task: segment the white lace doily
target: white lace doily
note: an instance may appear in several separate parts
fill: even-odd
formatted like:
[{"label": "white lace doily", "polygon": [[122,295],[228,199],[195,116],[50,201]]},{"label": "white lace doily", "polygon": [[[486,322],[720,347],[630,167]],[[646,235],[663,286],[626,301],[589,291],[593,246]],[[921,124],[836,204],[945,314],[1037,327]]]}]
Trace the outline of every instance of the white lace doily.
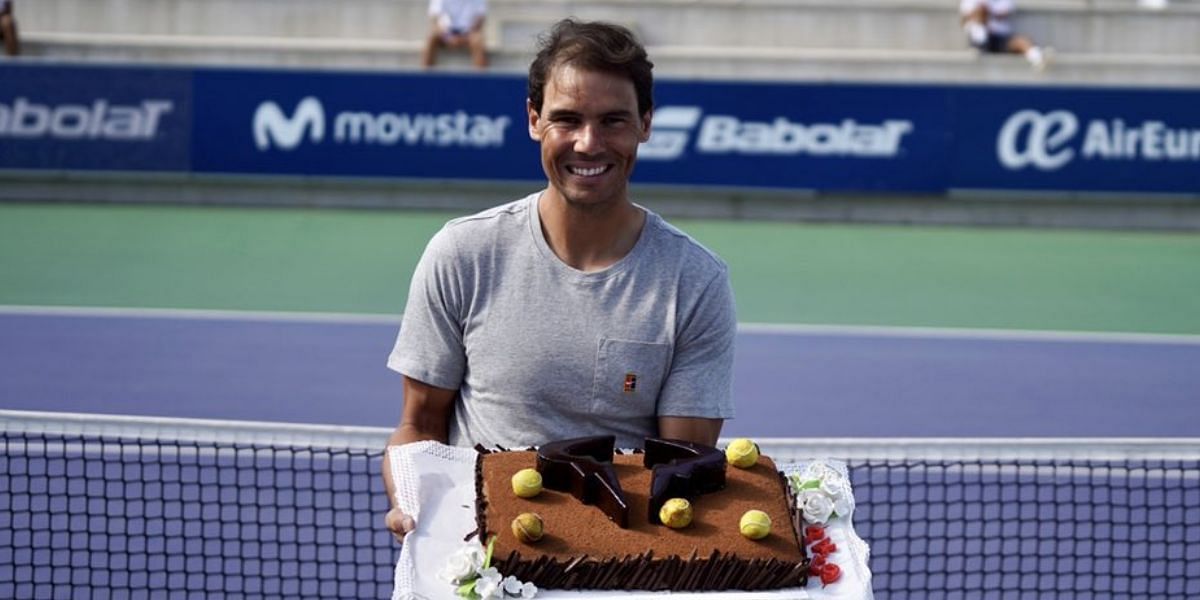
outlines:
[{"label": "white lace doily", "polygon": [[[453,447],[427,441],[388,448],[393,480],[396,484],[398,506],[416,520],[416,529],[407,535],[396,566],[393,600],[460,600],[454,593],[454,586],[435,577],[448,557],[464,544],[464,539],[475,527],[474,449]],[[819,579],[811,576],[808,587],[756,592],[739,591],[695,593],[539,590],[538,599],[622,598],[631,600],[671,598],[705,600],[871,600],[871,576],[868,565],[869,547],[853,530],[852,514],[836,518],[826,525],[826,533],[839,549],[831,560],[843,568],[841,580],[822,588]],[[785,474],[800,472],[806,462],[778,465]],[[825,460],[828,464],[848,478],[846,466],[839,461]]]}]

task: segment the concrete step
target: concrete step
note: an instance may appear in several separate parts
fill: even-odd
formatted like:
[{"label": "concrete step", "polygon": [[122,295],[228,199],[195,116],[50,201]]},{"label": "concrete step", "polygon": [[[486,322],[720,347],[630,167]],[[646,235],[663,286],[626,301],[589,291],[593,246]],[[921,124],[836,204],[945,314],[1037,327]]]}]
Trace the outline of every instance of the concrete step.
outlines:
[{"label": "concrete step", "polygon": [[[633,26],[649,45],[808,48],[885,48],[907,50],[957,50],[965,46],[954,3],[946,0],[591,0],[585,3],[563,0],[491,0],[488,28],[494,46],[527,46],[551,23],[563,16],[608,20]],[[18,15],[23,28],[30,31],[111,34],[391,40],[421,40],[428,30],[425,0],[124,0],[40,0],[18,4]],[[1200,54],[1200,0],[1176,0],[1163,11],[1139,10],[1136,0],[1020,0],[1017,27],[1038,41],[1069,53]]]},{"label": "concrete step", "polygon": [[[589,18],[603,18],[633,24],[648,44],[729,47],[839,48],[885,48],[909,50],[954,50],[967,46],[955,7],[940,2],[887,0],[855,1],[805,0],[769,7],[765,0],[754,2],[690,2],[683,5],[667,0],[627,3],[617,0],[607,0],[579,13]],[[1020,11],[1015,19],[1016,28],[1040,43],[1071,52],[1126,52],[1138,54],[1200,54],[1200,5],[1156,11],[1140,10],[1131,2],[1126,6],[1089,5],[1076,2],[1039,2]],[[527,43],[557,19],[529,4],[511,4],[493,15],[489,28],[500,45]]]},{"label": "concrete step", "polygon": [[192,35],[367,39],[421,39],[428,29],[427,0],[36,0],[17,3],[16,11],[20,24],[28,30],[138,35]]},{"label": "concrete step", "polygon": [[[887,49],[723,47],[673,45],[648,46],[658,77],[706,79],[823,80],[846,81],[945,82],[1200,86],[1200,56],[1057,53],[1052,67],[1045,72],[1034,71],[1020,56],[981,55],[971,50],[901,50]],[[258,66],[286,66],[403,70],[418,70],[420,43],[415,41],[324,38],[309,39],[221,36],[149,36],[91,35],[29,32],[26,37],[27,60],[76,60]],[[492,72],[526,73],[532,57],[531,47],[494,47],[491,52]],[[439,57],[438,70],[472,70],[466,52],[443,52]]]}]

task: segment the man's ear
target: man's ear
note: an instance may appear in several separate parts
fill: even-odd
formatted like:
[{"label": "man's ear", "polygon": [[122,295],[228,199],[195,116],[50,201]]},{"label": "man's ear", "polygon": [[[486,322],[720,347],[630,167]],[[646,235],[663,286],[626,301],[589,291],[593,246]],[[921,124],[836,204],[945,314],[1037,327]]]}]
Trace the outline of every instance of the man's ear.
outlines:
[{"label": "man's ear", "polygon": [[540,116],[534,107],[531,100],[527,99],[528,128],[531,139],[537,142],[541,142],[541,133],[539,128]]},{"label": "man's ear", "polygon": [[642,128],[640,140],[643,143],[649,140],[651,133],[651,125],[653,110],[648,110],[642,117]]}]

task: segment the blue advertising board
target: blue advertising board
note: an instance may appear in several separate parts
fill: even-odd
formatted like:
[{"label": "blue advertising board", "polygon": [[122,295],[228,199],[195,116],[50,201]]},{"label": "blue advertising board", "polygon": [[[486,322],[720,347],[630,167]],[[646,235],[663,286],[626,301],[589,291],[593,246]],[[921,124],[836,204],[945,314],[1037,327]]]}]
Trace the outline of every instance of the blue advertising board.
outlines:
[{"label": "blue advertising board", "polygon": [[18,64],[0,66],[0,169],[29,169],[133,171],[188,171],[191,167],[191,71],[183,70],[40,65]]},{"label": "blue advertising board", "polygon": [[[659,79],[651,138],[640,148],[634,182],[695,187],[764,188],[901,193],[940,193],[955,189],[1048,190],[1071,192],[1162,192],[1200,196],[1200,89],[1119,89],[1115,88],[686,81]],[[519,75],[356,72],[248,69],[178,69],[0,64],[0,169],[141,170],[213,174],[542,181],[538,147],[527,134],[525,78]]]},{"label": "blue advertising board", "polygon": [[516,77],[316,72],[269,72],[234,70],[200,70],[195,73],[196,119],[193,168],[199,172],[249,173],[454,179],[537,179],[541,175],[537,147],[527,135],[524,80]]},{"label": "blue advertising board", "polygon": [[953,122],[949,125],[955,146],[946,153],[953,164],[947,186],[953,188],[1084,191],[1127,191],[1200,193],[1200,90],[1156,90],[1073,88],[1003,88],[958,88],[954,90]]},{"label": "blue advertising board", "polygon": [[641,148],[635,181],[651,183],[832,190],[896,190],[934,192],[944,189],[948,166],[942,159],[948,122],[948,91],[944,88],[909,86],[779,83],[684,82],[666,81],[656,84],[656,103],[651,140]]}]

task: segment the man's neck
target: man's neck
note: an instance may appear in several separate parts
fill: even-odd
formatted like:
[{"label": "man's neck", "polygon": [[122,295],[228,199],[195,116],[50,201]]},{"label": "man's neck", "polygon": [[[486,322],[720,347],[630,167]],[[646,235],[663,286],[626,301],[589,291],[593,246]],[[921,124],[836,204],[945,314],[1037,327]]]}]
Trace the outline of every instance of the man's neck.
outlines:
[{"label": "man's neck", "polygon": [[542,232],[549,246],[558,258],[571,267],[584,272],[592,272],[602,270],[618,262],[632,250],[640,236],[645,219],[645,212],[626,199],[620,202],[591,206],[579,206],[569,203],[550,188],[539,197],[537,205]]}]

